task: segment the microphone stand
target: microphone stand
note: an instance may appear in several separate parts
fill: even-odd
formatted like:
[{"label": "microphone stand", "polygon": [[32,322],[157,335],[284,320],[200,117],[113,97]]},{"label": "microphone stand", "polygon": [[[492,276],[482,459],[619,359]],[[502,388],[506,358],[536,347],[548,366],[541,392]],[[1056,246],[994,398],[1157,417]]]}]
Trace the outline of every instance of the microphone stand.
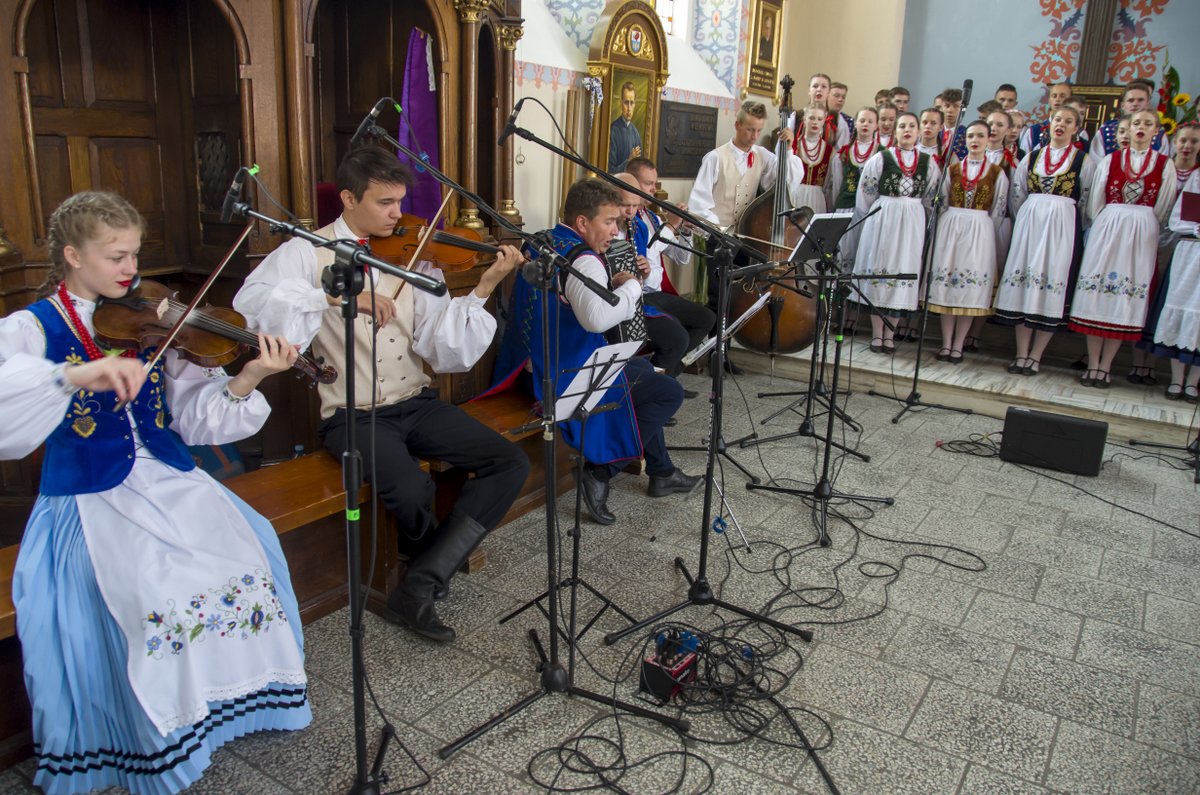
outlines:
[{"label": "microphone stand", "polygon": [[[813,401],[820,401],[827,411],[835,414],[854,430],[861,431],[861,427],[836,405],[837,391],[827,391],[822,380],[827,360],[827,353],[831,327],[828,322],[828,312],[825,308],[827,277],[842,275],[834,260],[839,241],[850,231],[864,222],[873,213],[869,213],[842,231],[831,250],[826,250],[821,239],[813,237],[806,226],[795,224],[819,256],[817,271],[817,331],[820,336],[819,355],[821,377],[817,377],[818,363],[817,347],[814,347],[810,362],[808,389],[802,392],[759,392],[758,397],[790,396],[801,395],[797,400],[763,420],[764,425],[772,419],[804,401],[805,411],[797,431],[761,438],[756,433],[740,441],[739,445],[744,448],[779,440],[800,437],[811,437],[854,456],[865,462],[870,462],[870,456],[816,433],[813,422]],[[795,289],[786,283],[787,277],[768,280],[787,289]],[[869,300],[859,293],[864,304],[873,308]]]},{"label": "microphone stand", "polygon": [[[910,392],[905,399],[879,392],[873,389],[868,391],[869,395],[895,401],[903,404],[901,409],[890,421],[896,425],[904,415],[919,406],[971,415],[973,410],[921,401],[921,396],[917,389],[919,382],[922,357],[929,313],[929,299],[931,287],[931,268],[937,246],[939,214],[943,199],[940,185],[933,198],[932,209],[927,225],[926,245],[923,251],[922,262],[922,272],[924,276],[920,330],[918,337],[916,358]],[[947,152],[947,160],[952,152],[953,134]]]},{"label": "microphone stand", "polygon": [[281,221],[253,210],[246,202],[234,201],[232,214],[265,222],[271,233],[301,238],[320,248],[332,248],[336,261],[323,273],[322,284],[328,295],[339,299],[344,324],[345,358],[343,371],[346,399],[346,444],[342,459],[347,545],[355,754],[355,781],[349,792],[353,795],[379,795],[386,776],[381,773],[387,747],[396,733],[390,723],[385,723],[373,763],[368,769],[367,756],[365,689],[365,664],[362,621],[366,598],[362,591],[362,563],[359,492],[363,484],[363,461],[356,442],[355,358],[356,296],[363,291],[365,279],[363,265],[369,265],[413,284],[415,288],[437,295],[444,295],[448,289],[443,282],[390,264],[371,255],[366,247],[350,240],[328,240],[297,225]]},{"label": "microphone stand", "polygon": [[[700,557],[696,576],[690,573],[681,557],[676,557],[674,563],[690,586],[685,600],[629,627],[606,635],[604,641],[606,645],[613,645],[621,639],[658,622],[670,615],[690,606],[711,606],[721,608],[788,633],[796,635],[806,642],[812,640],[812,632],[777,620],[758,612],[717,598],[707,577],[710,523],[712,519],[716,461],[720,445],[723,397],[724,344],[717,344],[712,355],[710,408],[712,419],[708,443],[703,516],[700,532]],[[574,154],[562,149],[517,126],[513,131],[517,135],[596,175],[613,186],[641,197],[656,207],[667,209],[708,233],[715,246],[713,257],[718,277],[718,309],[716,335],[719,341],[725,337],[727,307],[730,293],[730,273],[735,252],[743,247],[741,242],[710,223],[618,179]],[[745,249],[748,255],[761,261],[766,258],[754,249]]]},{"label": "microphone stand", "polygon": [[[682,733],[689,730],[688,721],[667,716],[574,685],[575,621],[574,582],[572,586],[571,634],[567,636],[570,655],[570,669],[564,668],[560,652],[558,556],[557,552],[556,423],[554,408],[555,374],[545,367],[542,382],[543,406],[542,425],[547,563],[547,591],[550,595],[546,612],[549,623],[549,654],[545,651],[535,631],[531,631],[530,638],[539,659],[539,689],[527,695],[438,751],[439,758],[447,759],[463,747],[551,693],[576,696],[638,716],[656,720]],[[537,255],[536,284],[541,297],[541,330],[543,351],[550,351],[550,319],[552,287],[557,281],[559,271],[570,273],[612,306],[620,301],[611,291],[582,274],[553,249],[549,242],[515,226],[482,199],[430,164],[425,164],[425,170],[441,183],[459,192],[511,233],[524,240]],[[368,131],[410,158],[420,158],[411,149],[400,143],[381,127],[371,124]],[[572,579],[577,580],[577,569],[573,569]]]}]

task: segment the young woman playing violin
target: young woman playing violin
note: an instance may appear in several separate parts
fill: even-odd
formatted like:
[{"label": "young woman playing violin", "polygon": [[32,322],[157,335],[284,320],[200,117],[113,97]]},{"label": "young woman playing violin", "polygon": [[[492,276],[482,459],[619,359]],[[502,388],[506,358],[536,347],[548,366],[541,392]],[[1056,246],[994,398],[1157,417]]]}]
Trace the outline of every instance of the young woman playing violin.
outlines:
[{"label": "young woman playing violin", "polygon": [[238,736],[261,730],[300,729],[309,723],[300,620],[284,557],[271,524],[196,467],[184,444],[225,444],[258,431],[270,409],[256,387],[264,377],[289,369],[297,352],[281,338],[259,336],[259,354],[234,377],[184,361],[172,348],[147,371],[148,351],[103,351],[94,340],[92,318],[98,300],[123,297],[136,277],[144,221],[125,199],[110,193],[84,192],[67,199],[51,216],[49,236],[50,272],[39,302],[0,320],[0,409],[7,418],[0,435],[0,458],[17,459],[45,444],[41,491],[26,528],[14,573],[13,592],[38,759],[34,783],[48,793],[84,792],[116,785],[137,793],[175,793],[199,779],[215,749]]}]

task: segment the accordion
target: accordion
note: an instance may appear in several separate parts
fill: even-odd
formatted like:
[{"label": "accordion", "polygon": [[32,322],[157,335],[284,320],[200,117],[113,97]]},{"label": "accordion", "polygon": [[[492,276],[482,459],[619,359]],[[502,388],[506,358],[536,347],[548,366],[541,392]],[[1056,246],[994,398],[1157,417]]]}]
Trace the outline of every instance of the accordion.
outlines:
[{"label": "accordion", "polygon": [[[616,239],[610,245],[604,256],[609,268],[610,276],[620,272],[628,272],[638,276],[636,246],[626,239]],[[643,299],[638,297],[635,314],[630,320],[622,322],[607,332],[606,337],[610,343],[637,341],[645,341],[648,336],[644,316]]]}]

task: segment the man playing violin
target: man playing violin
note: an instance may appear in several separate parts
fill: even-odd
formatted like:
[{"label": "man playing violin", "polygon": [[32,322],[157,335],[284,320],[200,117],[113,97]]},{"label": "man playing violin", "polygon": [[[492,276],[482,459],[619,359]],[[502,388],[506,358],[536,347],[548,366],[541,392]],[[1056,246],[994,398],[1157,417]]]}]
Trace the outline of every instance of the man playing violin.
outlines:
[{"label": "man playing violin", "polygon": [[[388,618],[436,641],[451,642],[457,635],[440,620],[433,601],[446,597],[449,581],[488,532],[498,524],[521,489],[529,471],[528,459],[516,446],[454,406],[437,398],[424,364],[441,373],[466,372],[489,347],[497,325],[484,304],[495,288],[523,259],[513,246],[504,246],[471,293],[453,299],[416,290],[396,277],[370,269],[367,287],[357,300],[361,333],[356,334],[357,432],[367,476],[413,547],[406,578],[387,598]],[[233,302],[252,327],[276,333],[330,361],[341,361],[344,354],[344,323],[336,303],[321,287],[322,271],[333,262],[333,253],[297,239],[280,245],[251,274]],[[350,150],[338,167],[336,179],[343,206],[342,216],[316,233],[327,238],[369,239],[393,234],[412,175],[392,154],[372,145]],[[317,431],[328,450],[339,458],[346,448],[345,384],[342,378],[319,388],[322,421]],[[433,511],[434,485],[417,458],[435,458],[475,475],[467,480],[451,514],[438,524]],[[441,279],[441,270],[421,261],[412,270]]]}]

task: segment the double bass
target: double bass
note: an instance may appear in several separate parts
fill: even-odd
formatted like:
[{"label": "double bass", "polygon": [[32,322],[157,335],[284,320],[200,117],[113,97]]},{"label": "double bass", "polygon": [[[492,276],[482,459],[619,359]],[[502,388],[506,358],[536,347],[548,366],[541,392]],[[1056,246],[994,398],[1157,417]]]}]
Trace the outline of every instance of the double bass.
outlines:
[{"label": "double bass", "polygon": [[[808,282],[794,279],[788,287],[772,284],[769,289],[770,297],[765,308],[743,325],[734,337],[743,347],[772,355],[797,352],[811,345],[817,334],[817,303],[808,290]],[[789,157],[787,144],[781,136],[776,141],[776,178],[773,187],[755,198],[736,221],[735,230],[739,236],[769,260],[785,260],[801,238],[801,233],[783,214],[792,209],[788,188]],[[742,290],[736,290],[731,302],[731,316],[741,315],[757,301],[762,291],[754,288],[753,282],[746,282]],[[786,127],[791,113],[793,79],[786,74],[781,80],[780,131]],[[778,272],[785,270],[787,265],[782,265]]]}]

